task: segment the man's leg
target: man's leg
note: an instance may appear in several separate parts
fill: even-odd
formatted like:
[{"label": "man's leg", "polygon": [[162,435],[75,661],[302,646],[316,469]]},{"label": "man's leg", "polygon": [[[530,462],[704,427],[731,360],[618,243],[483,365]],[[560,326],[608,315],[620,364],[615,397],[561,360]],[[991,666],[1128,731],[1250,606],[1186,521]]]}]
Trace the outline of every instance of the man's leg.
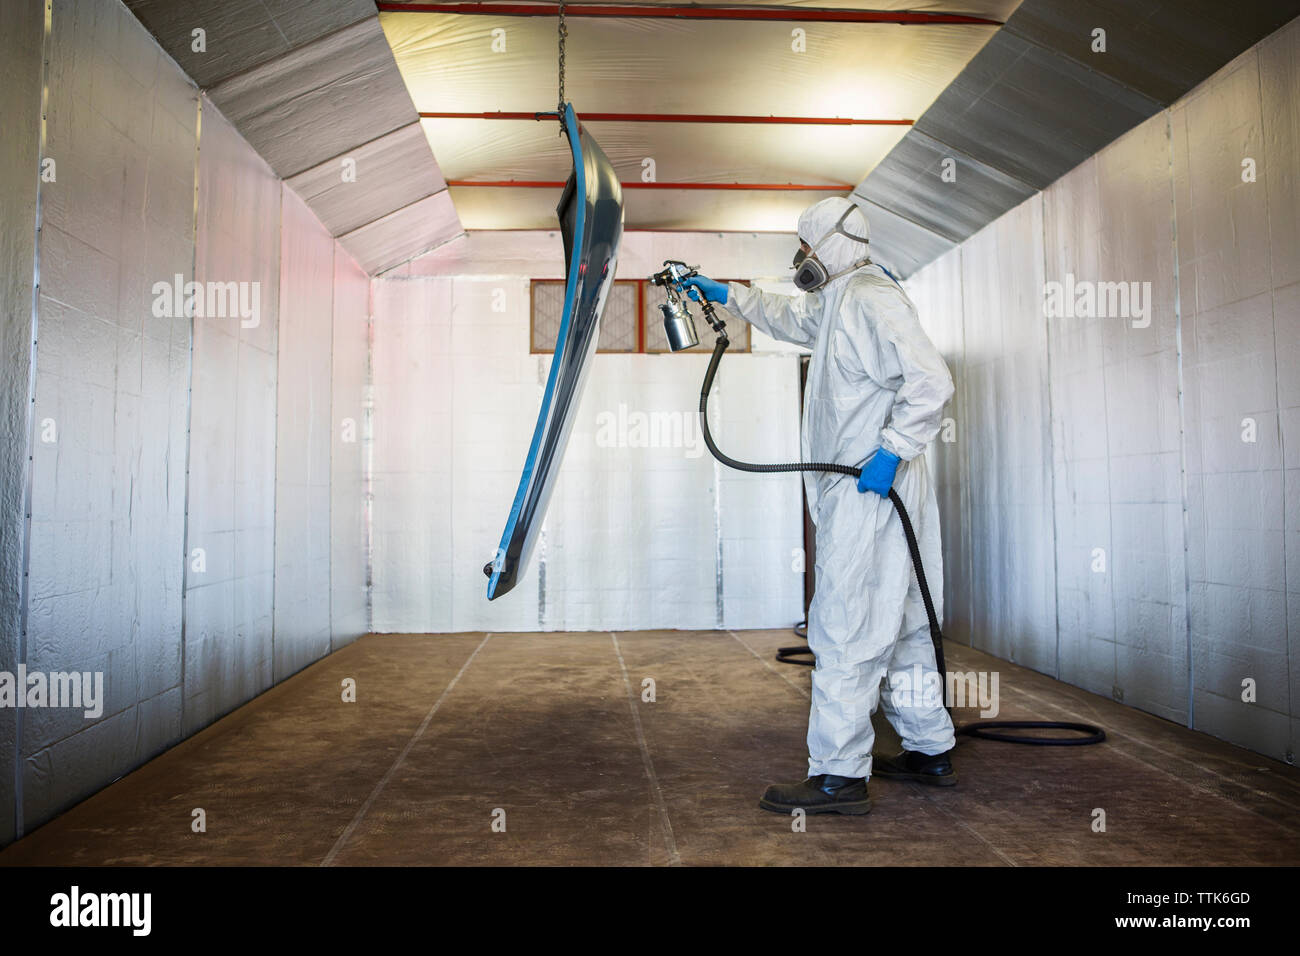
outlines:
[{"label": "man's leg", "polygon": [[898,734],[905,750],[930,755],[945,753],[955,745],[954,728],[944,704],[945,687],[942,676],[938,674],[932,640],[927,623],[908,632],[897,642],[889,667],[888,687],[882,697],[882,711]]},{"label": "man's leg", "polygon": [[817,586],[809,617],[808,644],[816,656],[808,734],[809,775],[828,774],[857,778],[870,777],[874,734],[871,717],[879,701],[880,685],[895,650],[911,568],[892,546],[902,540],[901,525],[890,503],[876,495],[859,493],[851,481],[839,482],[827,495],[820,508],[817,542]]},{"label": "man's leg", "polygon": [[890,504],[875,494],[858,492],[852,480],[837,481],[822,498],[818,508],[816,591],[809,615],[808,642],[817,659],[812,678],[812,703],[808,730],[809,778],[799,783],[772,785],[759,802],[762,808],[782,813],[798,807],[809,813],[864,814],[871,808],[865,781],[871,775],[874,735],[871,720],[900,625],[910,569],[886,543],[901,539],[901,525]]},{"label": "man's leg", "polygon": [[[953,724],[945,706],[946,677],[938,673],[933,643],[918,583],[914,575],[910,577],[901,637],[895,646],[889,669],[889,682],[882,698],[882,711],[901,738],[904,753],[892,758],[881,757],[874,763],[880,776],[919,780],[938,785],[950,785],[957,782],[947,755],[955,743]],[[911,462],[897,489],[908,507],[938,616],[943,616],[943,568],[937,509],[924,458]],[[935,761],[927,758],[944,755]]]}]

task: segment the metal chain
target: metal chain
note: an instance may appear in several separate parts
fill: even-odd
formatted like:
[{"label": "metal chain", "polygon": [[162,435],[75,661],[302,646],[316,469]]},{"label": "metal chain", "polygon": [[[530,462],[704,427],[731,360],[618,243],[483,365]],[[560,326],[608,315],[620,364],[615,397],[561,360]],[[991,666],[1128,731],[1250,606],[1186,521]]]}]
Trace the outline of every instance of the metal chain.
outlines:
[{"label": "metal chain", "polygon": [[565,75],[565,42],[567,35],[567,28],[565,16],[565,0],[560,0],[558,7],[558,29],[559,45],[558,72],[558,95],[559,99],[557,111],[563,116],[565,105],[565,93],[564,89]]}]

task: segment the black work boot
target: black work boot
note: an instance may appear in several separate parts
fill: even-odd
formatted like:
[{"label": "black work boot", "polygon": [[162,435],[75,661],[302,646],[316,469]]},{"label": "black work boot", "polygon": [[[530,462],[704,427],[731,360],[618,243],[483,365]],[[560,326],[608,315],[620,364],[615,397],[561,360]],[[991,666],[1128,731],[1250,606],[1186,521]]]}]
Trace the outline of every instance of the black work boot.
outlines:
[{"label": "black work boot", "polygon": [[824,774],[811,777],[799,783],[771,785],[760,800],[759,807],[774,812],[787,813],[800,808],[809,814],[828,813],[859,815],[868,813],[871,808],[865,778],[855,778]]},{"label": "black work boot", "polygon": [[936,786],[953,786],[957,784],[957,778],[951,763],[951,750],[935,755],[928,755],[918,752],[905,750],[893,757],[873,756],[873,774],[883,779],[910,780]]}]

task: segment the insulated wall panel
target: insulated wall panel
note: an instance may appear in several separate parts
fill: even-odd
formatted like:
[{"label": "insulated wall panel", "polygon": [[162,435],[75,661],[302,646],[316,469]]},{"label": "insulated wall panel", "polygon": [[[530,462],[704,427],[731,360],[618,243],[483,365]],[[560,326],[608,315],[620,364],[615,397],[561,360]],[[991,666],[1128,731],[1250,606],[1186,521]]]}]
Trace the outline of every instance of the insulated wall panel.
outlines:
[{"label": "insulated wall panel", "polygon": [[598,355],[594,363],[544,528],[546,549],[536,560],[544,578],[540,588],[542,625],[549,629],[603,629],[640,621],[633,627],[704,628],[719,626],[717,529],[720,518],[713,460],[700,442],[698,426],[698,387],[708,359],[701,355]]},{"label": "insulated wall panel", "polygon": [[1075,309],[1047,317],[1051,354],[1061,678],[1176,721],[1187,721],[1187,657],[1178,370],[1178,319],[1174,281],[1174,231],[1167,113],[1144,122],[1045,191],[1046,279],[1074,292]]},{"label": "insulated wall panel", "polygon": [[[864,207],[870,223],[870,253],[874,261],[879,263],[901,280],[911,275],[918,268],[954,247],[953,242],[867,199],[868,205]],[[864,197],[855,191],[850,198],[857,200]]]},{"label": "insulated wall panel", "polygon": [[969,443],[970,536],[973,543],[970,587],[974,596],[971,625],[975,646],[1001,657],[1052,674],[1056,666],[1056,611],[1054,599],[1050,427],[1048,392],[1046,329],[1042,317],[1042,201],[1035,196],[973,237],[962,248],[962,273],[966,350],[965,417]]},{"label": "insulated wall panel", "polygon": [[[1300,0],[1228,5],[1212,0],[1025,0],[952,82],[947,85],[895,147],[856,189],[908,221],[916,222],[952,241],[963,241],[988,222],[1051,183],[1141,121],[1158,112],[1247,47],[1300,14]],[[917,243],[915,268],[940,254]],[[954,177],[937,176],[946,160]]]},{"label": "insulated wall panel", "polygon": [[944,569],[944,612],[943,631],[945,638],[968,644],[972,643],[971,622],[974,598],[971,591],[971,546],[969,522],[969,487],[966,477],[973,429],[966,413],[965,385],[967,377],[962,287],[962,254],[959,248],[937,259],[906,283],[906,290],[916,306],[921,324],[943,357],[953,377],[956,390],[945,411],[945,421],[928,454],[940,508]]},{"label": "insulated wall panel", "polygon": [[[1112,532],[1108,571],[1113,580],[1117,699],[1171,720],[1187,721],[1186,575],[1183,524],[1181,425],[1179,407],[1179,330],[1175,281],[1173,200],[1169,171],[1170,143],[1167,115],[1157,115],[1123,136],[1097,155],[1095,170],[1100,218],[1097,309],[1105,309],[1102,341],[1105,383],[1105,419]],[[1129,309],[1101,294],[1106,282],[1128,285]]]},{"label": "insulated wall panel", "polygon": [[[23,612],[24,541],[26,528],[25,490],[28,482],[27,454],[32,348],[34,339],[33,312],[37,216],[37,171],[39,159],[44,19],[44,6],[28,3],[5,4],[5,29],[0,34],[0,85],[5,91],[5,133],[0,139],[0,259],[0,442],[9,452],[0,459],[0,671],[14,674],[20,661]],[[15,770],[19,712],[8,707],[0,710],[0,847],[15,837]]]},{"label": "insulated wall panel", "polygon": [[369,274],[373,275],[400,264],[413,256],[456,238],[463,232],[449,193],[445,190],[414,202],[339,237],[340,243]]},{"label": "insulated wall panel", "polygon": [[311,205],[313,210],[333,235],[341,235],[390,214],[412,202],[441,191],[446,185],[418,123],[413,123],[372,141],[361,144],[293,177],[287,183]]},{"label": "insulated wall panel", "polygon": [[170,295],[159,296],[154,284],[189,280],[193,258],[196,92],[124,7],[106,1],[54,4],[49,53],[46,155],[56,162],[42,182],[41,283],[36,388],[26,666],[35,673],[74,671],[101,677],[104,693],[89,718],[82,707],[28,709],[22,729],[22,817],[30,828],[158,753],[181,736],[181,616],[189,321]]},{"label": "insulated wall panel", "polygon": [[[1273,279],[1295,272],[1294,254],[1280,242],[1275,258],[1270,221],[1285,210],[1285,191],[1276,212],[1271,206],[1267,176],[1249,177],[1244,165],[1249,158],[1268,167],[1265,129],[1294,120],[1296,90],[1289,91],[1289,102],[1273,102],[1276,114],[1262,112],[1261,56],[1252,48],[1172,109],[1184,359],[1187,473],[1189,620],[1192,661],[1194,726],[1276,756],[1292,746],[1288,636],[1286,547],[1287,506],[1281,394],[1295,391],[1280,375],[1279,354],[1296,322],[1287,312],[1287,287],[1275,288]],[[1243,699],[1243,681],[1255,682],[1256,700]],[[1277,59],[1270,59],[1271,85],[1277,86]],[[1293,28],[1288,55],[1293,61],[1298,52]],[[1293,155],[1274,159],[1294,168]]]},{"label": "insulated wall panel", "polygon": [[366,522],[364,467],[367,442],[367,409],[369,361],[369,310],[370,280],[352,258],[335,242],[334,251],[331,413],[330,538],[331,558],[330,573],[331,647],[337,649],[368,631],[367,572],[368,540]]},{"label": "insulated wall panel", "polygon": [[[248,69],[235,73],[209,89],[214,101],[279,175],[288,178],[414,121],[417,117],[376,18],[367,18],[342,27]],[[341,10],[341,20],[351,15]]]},{"label": "insulated wall panel", "polygon": [[[792,625],[804,619],[803,597],[806,557],[803,551],[803,480],[801,475],[750,474],[727,468],[711,459],[697,428],[689,451],[712,467],[720,555],[718,584],[723,602],[721,624],[729,628],[765,628]],[[793,354],[761,353],[750,355],[733,355],[724,360],[710,397],[710,430],[723,451],[742,460],[758,462],[789,462],[801,460],[799,361]],[[684,385],[674,390],[675,406],[681,408],[684,421],[698,421],[695,375],[703,376],[699,367],[690,367]],[[745,324],[736,318],[728,326]]]},{"label": "insulated wall panel", "polygon": [[[547,517],[532,560],[508,598],[488,603],[485,596],[487,579],[481,570],[500,542],[504,518],[508,514],[519,484],[520,469],[531,440],[550,364],[550,356],[529,354],[530,283],[525,276],[419,280],[424,283],[449,282],[446,317],[452,369],[446,392],[450,446],[439,455],[449,461],[451,628],[455,630],[537,630],[540,626],[540,595],[552,550],[553,519]],[[551,499],[551,514],[561,499],[565,480],[562,470]],[[570,451],[576,444],[580,418],[569,440]],[[376,563],[376,580],[382,580],[380,567]]]},{"label": "insulated wall panel", "polygon": [[[439,632],[451,630],[451,589],[454,567],[451,545],[451,380],[451,279],[399,279],[376,282],[374,307],[373,382],[373,591],[373,629],[379,632]],[[463,557],[473,565],[478,558],[467,553]]]},{"label": "insulated wall panel", "polygon": [[[285,54],[295,47],[315,41],[347,25],[374,15],[374,6],[366,0],[313,0],[309,3],[286,2],[282,0],[225,0],[216,4],[203,0],[124,0],[129,8],[156,36],[188,74],[206,89],[230,76],[244,72]],[[193,50],[193,29],[204,29],[205,50]]]},{"label": "insulated wall panel", "polygon": [[[1217,0],[1034,0],[1019,7],[1009,27],[1019,36],[1055,51],[1161,103],[1171,103],[1235,55],[1300,12],[1300,2],[1288,0],[1226,6]],[[1105,30],[1105,51],[1096,51],[1095,29]]]},{"label": "insulated wall panel", "polygon": [[331,345],[333,328],[334,241],[302,200],[288,188],[282,186],[275,480],[274,680],[281,680],[330,651],[330,604],[324,598],[330,591]]},{"label": "insulated wall panel", "polygon": [[[1290,290],[1300,279],[1300,164],[1294,160],[1300,153],[1300,43],[1300,17],[1261,42],[1257,50],[1264,124],[1263,135],[1264,160],[1261,177],[1266,188],[1270,210],[1269,221],[1272,285],[1275,290]],[[1279,335],[1279,346],[1285,350],[1287,372],[1298,372],[1295,358],[1300,342],[1295,325],[1285,327],[1286,335]],[[1285,379],[1289,386],[1283,394],[1284,406],[1295,405],[1296,393],[1294,386],[1300,381],[1300,375],[1291,374]],[[1293,309],[1280,311],[1278,316],[1295,319],[1300,313]]]},{"label": "insulated wall panel", "polygon": [[[946,538],[957,521],[969,525],[973,591],[969,619],[977,647],[996,620],[980,607],[1033,608],[1041,598],[1024,590],[1014,515],[1004,503],[1035,476],[988,474],[1008,438],[1030,469],[1050,453],[1053,483],[1050,512],[1033,507],[1055,526],[1055,550],[1041,560],[1052,567],[1060,678],[1275,757],[1292,759],[1300,727],[1293,705],[1300,695],[1296,666],[1300,553],[1300,337],[1300,256],[1297,249],[1300,191],[1294,157],[1300,145],[1300,22],[1296,20],[1235,60],[1169,110],[1144,122],[1057,181],[1043,193],[1043,242],[995,243],[987,230],[962,244],[962,321],[967,361],[954,372],[972,440],[965,500],[940,495]],[[978,401],[992,386],[978,351],[1018,356],[1015,374],[1032,384],[1042,376],[1035,354],[995,337],[1008,311],[1003,295],[1015,270],[1043,278],[1038,321],[1047,332],[1047,405],[1051,410],[1051,449],[1036,439],[1040,400],[1002,395],[996,403]],[[948,283],[932,266],[908,282],[918,303],[938,301]],[[1070,312],[1048,311],[1049,283],[1057,283],[1058,306],[1073,302]],[[994,224],[1006,236],[1019,209]],[[1001,569],[1009,587],[997,588],[991,569]],[[1014,653],[993,636],[994,653]],[[993,478],[1008,491],[983,488]]]},{"label": "insulated wall panel", "polygon": [[854,191],[881,206],[904,214],[920,226],[951,242],[963,239],[1033,194],[1034,190],[1024,183],[914,129],[891,152]]},{"label": "insulated wall panel", "polygon": [[1290,689],[1290,754],[1300,745],[1300,166],[1295,159],[1300,152],[1300,25],[1298,18],[1261,43],[1258,50],[1264,133],[1263,182],[1267,190],[1271,276],[1273,292],[1279,415],[1281,420],[1284,478],[1283,493]]},{"label": "insulated wall panel", "polygon": [[916,123],[914,129],[1022,183],[1041,189],[1076,165],[1080,157],[1089,155],[1158,110],[1161,104],[1078,63],[1024,39],[1009,30],[999,31]]},{"label": "insulated wall panel", "polygon": [[[1040,318],[1047,325],[1052,363],[1051,370],[1056,543],[1056,599],[1061,632],[1059,676],[1092,691],[1109,697],[1116,686],[1117,668],[1114,581],[1105,364],[1107,318],[1086,314]],[[1097,158],[1093,156],[1045,191],[1045,278],[1063,284],[1069,276],[1094,284],[1100,275],[1101,216],[1096,179]],[[1073,302],[1075,285],[1071,282],[1060,294]]]},{"label": "insulated wall panel", "polygon": [[185,733],[190,733],[266,689],[273,682],[272,649],[275,532],[276,398],[281,186],[270,169],[215,108],[203,100],[199,172],[199,209],[195,277],[205,290],[234,289],[241,306],[194,318],[185,613]]}]

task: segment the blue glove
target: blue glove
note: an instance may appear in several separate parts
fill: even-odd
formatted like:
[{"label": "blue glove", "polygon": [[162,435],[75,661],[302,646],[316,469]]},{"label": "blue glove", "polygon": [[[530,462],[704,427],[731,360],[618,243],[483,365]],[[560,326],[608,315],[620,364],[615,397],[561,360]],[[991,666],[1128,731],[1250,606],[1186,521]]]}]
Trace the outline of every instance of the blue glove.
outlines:
[{"label": "blue glove", "polygon": [[860,492],[872,491],[883,497],[887,497],[895,477],[900,460],[897,456],[884,449],[880,448],[866,464],[862,470],[857,486]]},{"label": "blue glove", "polygon": [[688,294],[693,301],[700,301],[699,295],[703,294],[708,300],[725,306],[728,299],[728,288],[726,284],[711,279],[704,276],[696,276],[683,280],[682,284],[688,287]]}]

